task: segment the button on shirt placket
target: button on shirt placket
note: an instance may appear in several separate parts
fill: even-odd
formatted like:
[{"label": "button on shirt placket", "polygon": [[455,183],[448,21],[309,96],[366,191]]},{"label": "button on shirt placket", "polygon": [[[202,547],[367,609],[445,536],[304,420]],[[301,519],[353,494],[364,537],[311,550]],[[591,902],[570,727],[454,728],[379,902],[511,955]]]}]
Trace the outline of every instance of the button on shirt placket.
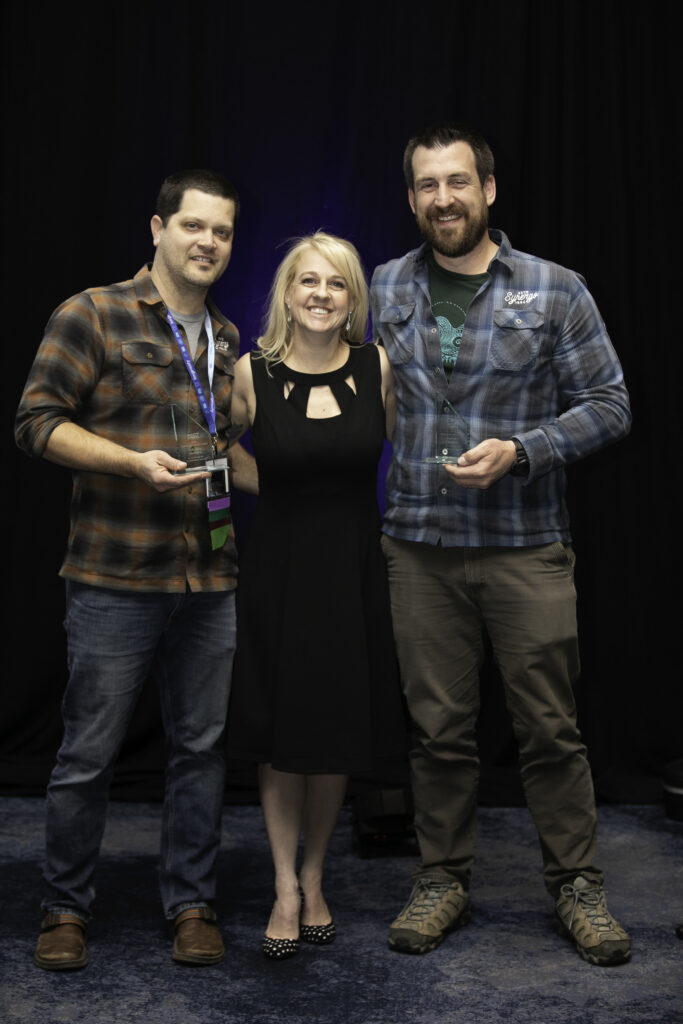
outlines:
[{"label": "button on shirt placket", "polygon": [[[439,365],[433,365],[432,377],[435,390],[433,397],[435,411],[439,407],[441,415],[450,411],[446,401],[440,401],[440,396],[444,396],[448,386],[448,382],[444,373],[439,328],[433,324],[428,329],[428,346],[430,358],[438,357]],[[436,497],[440,521],[451,514],[451,504],[448,498],[449,490],[454,484],[447,475],[442,466],[436,466],[431,469],[436,487]],[[438,425],[439,412],[434,420],[432,425],[431,436],[426,438],[431,454],[436,450],[439,430]],[[449,454],[448,449],[441,447],[440,454],[445,456]],[[430,321],[434,320],[430,309]]]}]

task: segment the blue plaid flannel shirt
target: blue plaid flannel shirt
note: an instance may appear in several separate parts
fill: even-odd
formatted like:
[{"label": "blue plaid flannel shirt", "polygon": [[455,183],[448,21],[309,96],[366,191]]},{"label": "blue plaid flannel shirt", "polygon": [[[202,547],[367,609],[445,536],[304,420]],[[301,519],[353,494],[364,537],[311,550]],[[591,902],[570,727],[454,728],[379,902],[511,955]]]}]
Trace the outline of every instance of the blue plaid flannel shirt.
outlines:
[{"label": "blue plaid flannel shirt", "polygon": [[[457,362],[449,381],[444,374],[438,325],[431,309],[426,260],[427,244],[376,269],[370,286],[374,330],[387,352],[396,380],[398,414],[387,481],[385,532],[400,539],[450,546],[523,546],[570,540],[569,519],[565,501],[565,466],[627,435],[632,420],[622,370],[597,307],[580,275],[558,265],[512,249],[503,232],[489,232],[500,248],[488,267],[489,277],[469,306]],[[488,438],[519,438],[529,456],[530,472],[526,479],[507,475],[484,491],[459,487],[440,466],[423,461],[437,452],[439,414],[448,401],[467,422],[471,447]]]}]

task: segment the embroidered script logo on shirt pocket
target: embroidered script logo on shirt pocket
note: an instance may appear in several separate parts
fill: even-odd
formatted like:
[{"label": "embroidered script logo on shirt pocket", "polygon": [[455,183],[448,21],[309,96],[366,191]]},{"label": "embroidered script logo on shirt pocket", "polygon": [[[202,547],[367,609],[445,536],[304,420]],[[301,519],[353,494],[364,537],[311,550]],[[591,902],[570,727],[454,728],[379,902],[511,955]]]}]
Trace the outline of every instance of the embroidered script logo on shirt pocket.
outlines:
[{"label": "embroidered script logo on shirt pocket", "polygon": [[143,341],[122,343],[122,393],[129,402],[162,405],[170,401],[173,371],[172,367],[173,359],[172,352],[166,347]]},{"label": "embroidered script logo on shirt pocket", "polygon": [[491,347],[491,363],[500,370],[513,371],[522,369],[535,359],[539,351],[542,333],[540,329],[544,323],[544,314],[538,311],[515,309],[503,309],[494,312],[494,321],[496,326]]},{"label": "embroidered script logo on shirt pocket", "polygon": [[388,335],[390,339],[385,345],[391,363],[406,364],[414,357],[416,330],[413,315],[415,308],[415,302],[410,303],[387,306],[380,311],[380,323],[389,328],[381,333]]}]

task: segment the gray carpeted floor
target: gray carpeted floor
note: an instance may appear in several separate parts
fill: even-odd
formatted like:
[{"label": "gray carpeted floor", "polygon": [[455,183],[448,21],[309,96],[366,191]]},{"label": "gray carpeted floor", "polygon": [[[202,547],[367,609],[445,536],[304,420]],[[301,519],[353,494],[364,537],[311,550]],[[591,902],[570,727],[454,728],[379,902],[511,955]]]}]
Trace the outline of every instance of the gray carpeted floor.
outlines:
[{"label": "gray carpeted floor", "polygon": [[525,808],[481,808],[479,853],[473,891],[473,922],[426,957],[397,956],[386,947],[386,927],[408,895],[412,856],[393,854],[361,859],[354,845],[350,807],[345,807],[331,846],[326,892],[338,926],[338,940],[327,948],[305,947],[297,958],[279,963],[267,962],[260,952],[260,940],[270,909],[272,875],[259,808],[226,806],[218,909],[228,952],[225,962],[215,968],[191,969],[172,964],[170,940],[158,906],[155,871],[161,808],[150,804],[112,803],[98,876],[97,919],[90,934],[90,967],[68,974],[42,972],[31,964],[38,923],[44,802],[39,799],[2,798],[0,852],[2,989],[0,1017],[4,1024],[310,1024],[610,1024],[680,1024],[683,1020],[683,942],[675,937],[675,927],[683,922],[683,824],[666,819],[660,805],[600,807],[600,864],[607,871],[610,908],[631,932],[634,950],[632,963],[608,970],[589,966],[551,928],[551,905],[542,885],[537,837]]}]

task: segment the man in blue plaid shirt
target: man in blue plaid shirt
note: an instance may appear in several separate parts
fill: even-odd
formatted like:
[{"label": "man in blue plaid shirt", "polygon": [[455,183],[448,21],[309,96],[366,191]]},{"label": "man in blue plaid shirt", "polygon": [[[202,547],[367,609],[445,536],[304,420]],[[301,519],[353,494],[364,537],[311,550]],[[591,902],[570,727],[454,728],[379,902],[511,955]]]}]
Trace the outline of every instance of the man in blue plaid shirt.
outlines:
[{"label": "man in blue plaid shirt", "polygon": [[479,672],[487,633],[501,674],[518,744],[525,795],[540,837],[546,885],[555,902],[555,928],[574,942],[583,959],[602,966],[626,962],[631,956],[629,936],[606,909],[602,873],[593,863],[596,845],[596,812],[590,770],[576,722],[573,686],[579,671],[573,555],[566,504],[564,466],[624,436],[630,428],[629,402],[620,365],[596,306],[579,274],[513,249],[503,232],[488,230],[488,210],[496,196],[493,155],[483,137],[467,129],[449,124],[430,128],[410,140],[403,160],[409,200],[425,242],[421,247],[376,269],[371,290],[374,327],[392,363],[396,381],[397,411],[383,541],[389,572],[395,633],[403,683],[412,721],[411,775],[421,859],[416,868],[412,896],[388,932],[392,950],[426,953],[470,918],[469,886],[476,842],[476,810],[479,767],[475,730],[479,706]]}]

